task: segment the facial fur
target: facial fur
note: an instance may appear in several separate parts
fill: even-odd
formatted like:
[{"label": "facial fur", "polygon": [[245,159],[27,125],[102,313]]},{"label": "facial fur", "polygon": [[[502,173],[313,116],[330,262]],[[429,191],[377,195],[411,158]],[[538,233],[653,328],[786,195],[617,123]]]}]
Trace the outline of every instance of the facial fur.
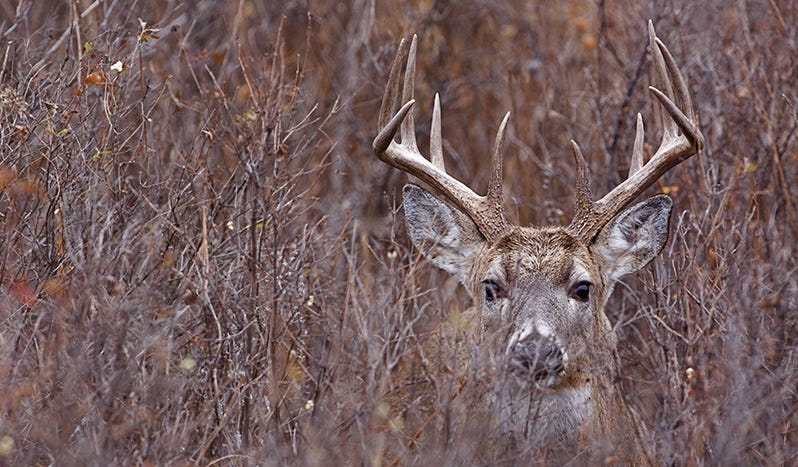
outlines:
[{"label": "facial fur", "polygon": [[601,231],[590,244],[586,244],[559,227],[513,227],[497,239],[488,242],[471,219],[419,187],[408,184],[404,189],[406,219],[412,240],[430,262],[457,277],[470,293],[481,321],[482,341],[504,345],[510,371],[536,386],[554,389],[585,385],[599,375],[605,380],[615,369],[616,348],[611,326],[603,310],[608,296],[617,280],[640,269],[658,254],[667,240],[671,200],[664,196],[656,196],[627,209]]},{"label": "facial fur", "polygon": [[[539,229],[520,227],[513,230],[474,258],[465,281],[471,285],[470,292],[477,308],[481,310],[483,332],[494,340],[504,343],[513,368],[527,369],[533,373],[538,384],[549,387],[569,381],[569,367],[576,365],[591,341],[610,331],[608,321],[599,310],[603,300],[603,284],[598,267],[586,246],[560,228]],[[583,301],[573,293],[578,284],[588,284],[588,299]],[[520,371],[519,377],[531,376]],[[538,358],[540,362],[523,361]],[[546,372],[557,368],[557,374]],[[515,355],[525,356],[520,361]],[[562,360],[555,360],[554,355]]]}]

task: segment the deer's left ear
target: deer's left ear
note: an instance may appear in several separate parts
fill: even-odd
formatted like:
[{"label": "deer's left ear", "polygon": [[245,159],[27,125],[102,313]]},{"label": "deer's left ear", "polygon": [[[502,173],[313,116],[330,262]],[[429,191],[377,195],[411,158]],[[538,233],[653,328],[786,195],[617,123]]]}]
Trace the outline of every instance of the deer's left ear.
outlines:
[{"label": "deer's left ear", "polygon": [[607,268],[610,283],[614,283],[623,276],[636,272],[650,262],[663,248],[667,241],[669,233],[669,220],[672,207],[672,201],[668,196],[658,195],[635,205],[622,213],[613,221],[602,229],[591,248],[602,257]]}]

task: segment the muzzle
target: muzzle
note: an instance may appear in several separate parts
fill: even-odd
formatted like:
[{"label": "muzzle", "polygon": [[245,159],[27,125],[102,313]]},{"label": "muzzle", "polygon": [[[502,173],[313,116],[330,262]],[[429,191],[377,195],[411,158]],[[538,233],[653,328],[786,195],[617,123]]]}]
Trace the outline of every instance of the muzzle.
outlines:
[{"label": "muzzle", "polygon": [[565,365],[563,352],[551,337],[544,337],[535,331],[515,343],[510,352],[509,367],[510,371],[523,378],[529,378],[536,382],[540,382],[557,375],[564,370]]}]

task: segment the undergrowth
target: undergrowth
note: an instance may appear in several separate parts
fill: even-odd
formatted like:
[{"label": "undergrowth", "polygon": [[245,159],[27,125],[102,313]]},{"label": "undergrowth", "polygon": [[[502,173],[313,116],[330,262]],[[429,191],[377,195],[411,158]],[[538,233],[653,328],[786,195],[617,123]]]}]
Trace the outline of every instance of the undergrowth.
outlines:
[{"label": "undergrowth", "polygon": [[567,140],[578,140],[591,165],[594,192],[603,194],[627,173],[635,112],[643,113],[651,146],[660,128],[651,116],[645,23],[651,17],[688,78],[707,143],[702,153],[673,170],[652,190],[670,194],[675,202],[671,242],[651,266],[618,287],[607,309],[618,336],[626,394],[656,438],[657,459],[665,464],[792,464],[798,457],[798,332],[796,264],[798,155],[795,81],[798,10],[791,2],[588,2],[370,2],[310,4],[282,2],[74,1],[56,3],[0,0],[0,357],[0,463],[12,465],[201,464],[311,465],[513,463],[546,459],[503,442],[493,394],[497,384],[485,353],[467,332],[469,299],[456,282],[425,263],[407,240],[399,203],[404,176],[375,159],[370,148],[387,70],[401,36],[419,33],[418,126],[428,126],[433,92],[441,92],[447,167],[457,177],[483,192],[487,150],[502,114],[513,111],[504,177],[512,221],[557,225],[570,219],[574,174]]}]

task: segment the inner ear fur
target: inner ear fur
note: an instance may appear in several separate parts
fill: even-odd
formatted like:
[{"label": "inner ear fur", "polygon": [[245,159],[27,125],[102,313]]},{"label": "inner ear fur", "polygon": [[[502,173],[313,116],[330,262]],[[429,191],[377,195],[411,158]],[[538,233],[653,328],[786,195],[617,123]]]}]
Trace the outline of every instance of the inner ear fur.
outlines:
[{"label": "inner ear fur", "polygon": [[669,222],[673,201],[666,195],[657,195],[635,205],[623,212],[607,226],[603,228],[592,245],[592,249],[600,254],[609,272],[609,281],[614,282],[624,276],[638,271],[656,257],[664,247],[669,236]]},{"label": "inner ear fur", "polygon": [[440,200],[419,186],[408,184],[403,188],[404,210],[409,234],[414,245],[431,263],[456,277],[461,283],[465,282],[464,266],[467,259],[486,242],[475,224],[469,217]]}]

